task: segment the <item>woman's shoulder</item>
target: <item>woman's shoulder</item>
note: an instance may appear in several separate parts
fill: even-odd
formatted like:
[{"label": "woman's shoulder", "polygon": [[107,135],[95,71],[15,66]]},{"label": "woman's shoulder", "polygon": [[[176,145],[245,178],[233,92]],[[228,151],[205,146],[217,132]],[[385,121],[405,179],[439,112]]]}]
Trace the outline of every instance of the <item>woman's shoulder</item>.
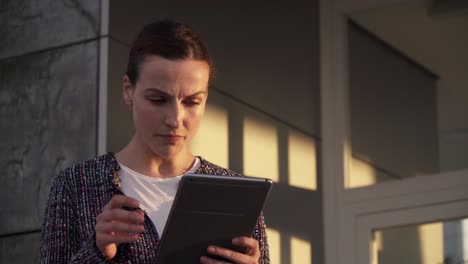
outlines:
[{"label": "woman's shoulder", "polygon": [[95,175],[109,175],[114,171],[118,169],[118,164],[113,153],[108,153],[88,160],[76,163],[68,167],[63,169],[58,173],[57,180],[60,181],[73,181],[86,179],[88,177],[96,179]]},{"label": "woman's shoulder", "polygon": [[205,174],[215,175],[226,176],[241,176],[241,174],[232,170],[222,167],[206,160],[201,157],[199,157],[201,162],[200,168],[196,171],[196,173]]},{"label": "woman's shoulder", "polygon": [[88,160],[76,163],[60,171],[65,174],[74,174],[78,173],[80,174],[87,173],[91,173],[104,170],[113,169],[117,168],[118,163],[115,159],[114,153],[108,153]]}]

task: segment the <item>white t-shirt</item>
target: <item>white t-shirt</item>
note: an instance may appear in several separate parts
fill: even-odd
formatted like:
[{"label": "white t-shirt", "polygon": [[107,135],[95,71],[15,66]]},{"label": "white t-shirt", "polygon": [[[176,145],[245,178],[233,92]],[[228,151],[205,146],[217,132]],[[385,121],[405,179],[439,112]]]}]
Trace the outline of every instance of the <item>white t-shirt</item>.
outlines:
[{"label": "white t-shirt", "polygon": [[[155,226],[160,237],[162,235],[178,186],[180,180],[183,174],[173,177],[164,179],[147,176],[134,171],[119,162],[121,168],[120,177],[123,193],[128,196],[136,199],[140,201],[140,208],[144,210],[155,225]],[[197,157],[193,165],[186,173],[194,173],[201,165],[199,158]]]}]

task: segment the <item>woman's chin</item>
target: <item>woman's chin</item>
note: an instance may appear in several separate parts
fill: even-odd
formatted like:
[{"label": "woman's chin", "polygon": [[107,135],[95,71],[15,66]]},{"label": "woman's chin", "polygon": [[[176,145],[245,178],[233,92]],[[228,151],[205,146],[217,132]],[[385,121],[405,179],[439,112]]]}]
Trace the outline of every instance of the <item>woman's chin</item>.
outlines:
[{"label": "woman's chin", "polygon": [[161,147],[155,148],[153,146],[152,151],[155,155],[156,155],[164,159],[172,159],[181,153],[181,148],[177,146],[166,146],[162,148]]}]

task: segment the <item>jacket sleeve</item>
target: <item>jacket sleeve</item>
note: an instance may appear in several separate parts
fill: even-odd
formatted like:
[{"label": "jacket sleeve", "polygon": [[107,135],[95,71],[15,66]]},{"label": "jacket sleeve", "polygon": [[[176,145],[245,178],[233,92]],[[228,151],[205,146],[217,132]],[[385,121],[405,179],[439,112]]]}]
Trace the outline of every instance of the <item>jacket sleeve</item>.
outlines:
[{"label": "jacket sleeve", "polygon": [[42,229],[40,252],[40,263],[120,263],[125,262],[122,258],[117,256],[112,261],[108,260],[99,250],[95,244],[95,237],[84,239],[81,237],[84,232],[80,232],[77,217],[76,207],[68,188],[66,178],[62,171],[54,181],[46,208],[45,217]]},{"label": "jacket sleeve", "polygon": [[262,264],[270,264],[269,247],[267,239],[266,229],[266,225],[264,219],[263,213],[261,213],[258,219],[258,221],[255,229],[253,234],[253,238],[254,238],[258,241],[260,250],[260,254],[259,263]]}]

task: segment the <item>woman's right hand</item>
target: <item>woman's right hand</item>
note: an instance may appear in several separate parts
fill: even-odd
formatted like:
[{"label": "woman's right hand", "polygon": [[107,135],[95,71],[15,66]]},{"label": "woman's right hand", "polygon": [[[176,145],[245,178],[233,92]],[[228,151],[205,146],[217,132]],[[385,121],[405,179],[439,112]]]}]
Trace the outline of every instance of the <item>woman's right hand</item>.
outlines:
[{"label": "woman's right hand", "polygon": [[140,232],[144,232],[144,212],[139,209],[134,211],[123,209],[124,208],[133,208],[137,209],[139,206],[139,201],[130,197],[122,195],[115,195],[104,207],[101,213],[97,216],[95,229],[96,235],[96,244],[100,251],[109,259],[114,258],[117,253],[117,245],[124,243],[129,243],[137,240]]}]

